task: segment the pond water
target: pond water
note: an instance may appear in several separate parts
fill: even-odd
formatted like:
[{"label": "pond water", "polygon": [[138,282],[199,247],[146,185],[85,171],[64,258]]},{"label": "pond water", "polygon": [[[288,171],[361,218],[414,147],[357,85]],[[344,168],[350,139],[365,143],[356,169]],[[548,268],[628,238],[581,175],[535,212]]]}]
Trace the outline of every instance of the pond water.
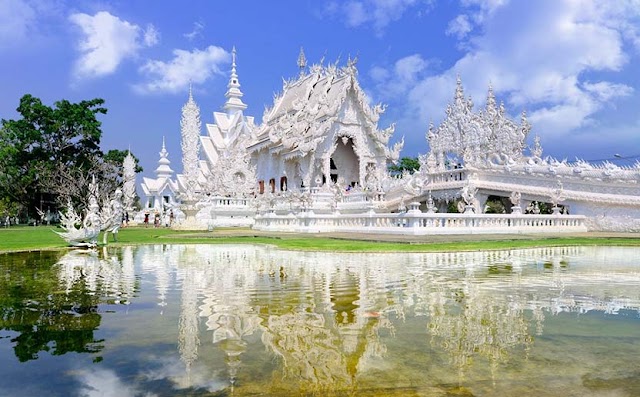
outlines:
[{"label": "pond water", "polygon": [[640,396],[640,249],[616,247],[570,247],[459,253],[401,254],[348,254],[285,252],[272,247],[239,245],[160,245],[86,251],[0,254],[0,396],[258,396],[318,395],[332,396]]}]

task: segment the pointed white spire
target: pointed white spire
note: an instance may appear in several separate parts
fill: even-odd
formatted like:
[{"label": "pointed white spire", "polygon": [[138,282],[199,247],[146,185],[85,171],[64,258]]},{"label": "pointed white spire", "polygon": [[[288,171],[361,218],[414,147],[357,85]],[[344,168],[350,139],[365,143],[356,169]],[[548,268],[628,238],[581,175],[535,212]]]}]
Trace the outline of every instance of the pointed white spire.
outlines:
[{"label": "pointed white spire", "polygon": [[188,100],[182,108],[181,127],[181,141],[182,155],[183,173],[189,186],[195,186],[198,177],[199,171],[200,136],[201,128],[200,109],[194,99],[192,93],[192,88],[190,84]]},{"label": "pointed white spire", "polygon": [[299,56],[297,62],[297,64],[300,70],[299,75],[301,78],[305,73],[305,69],[307,65],[307,61],[304,52],[303,48],[301,45]]},{"label": "pointed white spire", "polygon": [[228,114],[232,114],[237,112],[241,112],[247,108],[247,105],[243,103],[241,99],[243,94],[240,90],[240,85],[236,71],[236,50],[234,45],[232,51],[232,67],[230,79],[228,85],[227,84],[228,89],[225,95],[227,100],[223,108]]},{"label": "pointed white spire", "polygon": [[174,172],[170,166],[170,161],[168,158],[168,153],[166,149],[165,142],[165,138],[163,135],[162,146],[162,150],[159,152],[160,158],[158,162],[158,166],[155,171],[157,178],[170,178]]}]

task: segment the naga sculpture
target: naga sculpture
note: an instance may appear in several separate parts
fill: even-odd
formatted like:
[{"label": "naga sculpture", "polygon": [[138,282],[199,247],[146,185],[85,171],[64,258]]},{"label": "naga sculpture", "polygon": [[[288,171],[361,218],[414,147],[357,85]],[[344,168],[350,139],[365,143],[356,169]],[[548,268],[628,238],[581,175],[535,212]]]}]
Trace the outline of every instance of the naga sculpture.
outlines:
[{"label": "naga sculpture", "polygon": [[90,201],[89,208],[80,228],[76,227],[80,220],[79,216],[75,211],[71,203],[68,204],[66,213],[61,214],[61,227],[66,231],[62,232],[53,231],[63,238],[70,245],[76,247],[88,247],[92,248],[97,246],[97,239],[101,229],[101,222],[99,212],[99,206],[95,197],[91,197]]}]

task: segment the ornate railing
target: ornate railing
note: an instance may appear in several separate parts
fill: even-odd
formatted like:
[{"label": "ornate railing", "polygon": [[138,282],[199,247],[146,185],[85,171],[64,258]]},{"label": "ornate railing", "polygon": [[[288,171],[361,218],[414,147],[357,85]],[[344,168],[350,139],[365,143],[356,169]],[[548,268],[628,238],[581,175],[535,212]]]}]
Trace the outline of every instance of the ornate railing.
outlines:
[{"label": "ornate railing", "polygon": [[205,201],[205,206],[224,207],[246,207],[251,205],[251,199],[247,198],[218,197],[213,197]]},{"label": "ornate railing", "polygon": [[371,211],[363,214],[316,214],[309,212],[302,212],[297,214],[279,215],[272,213],[261,214],[256,216],[253,228],[259,230],[318,233],[327,232],[371,233],[379,233],[417,235],[442,234],[501,234],[586,232],[585,217],[580,215],[531,215],[509,214],[433,214],[411,211],[404,213],[376,213]]}]

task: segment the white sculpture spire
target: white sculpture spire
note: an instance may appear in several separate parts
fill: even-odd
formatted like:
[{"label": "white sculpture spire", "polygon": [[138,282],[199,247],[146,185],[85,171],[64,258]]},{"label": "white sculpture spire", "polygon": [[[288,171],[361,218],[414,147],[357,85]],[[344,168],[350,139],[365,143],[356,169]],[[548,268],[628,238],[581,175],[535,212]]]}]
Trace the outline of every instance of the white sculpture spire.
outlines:
[{"label": "white sculpture spire", "polygon": [[160,158],[158,162],[158,166],[155,171],[157,178],[170,178],[174,172],[170,166],[170,161],[168,158],[168,153],[165,146],[165,139],[163,135],[162,150],[159,152]]},{"label": "white sculpture spire", "polygon": [[198,177],[199,169],[200,136],[201,130],[200,109],[193,98],[191,86],[190,84],[189,93],[189,97],[182,109],[181,128],[181,145],[182,151],[183,173],[187,182],[188,194],[192,194],[195,190]]},{"label": "white sculpture spire", "polygon": [[236,71],[236,50],[233,46],[232,53],[232,67],[230,79],[228,85],[228,89],[225,95],[227,100],[223,108],[225,110],[230,114],[241,112],[247,108],[247,105],[243,103],[241,99],[243,94],[240,90],[240,85]]},{"label": "white sculpture spire", "polygon": [[304,52],[303,48],[301,45],[299,56],[297,62],[297,64],[300,70],[299,75],[301,78],[305,73],[305,69],[307,65],[307,61]]},{"label": "white sculpture spire", "polygon": [[123,202],[124,210],[129,212],[133,211],[133,205],[135,198],[135,181],[136,177],[135,168],[135,160],[130,151],[129,150],[123,162]]},{"label": "white sculpture spire", "polygon": [[493,83],[489,83],[486,104],[486,111],[490,113],[496,113],[497,111],[497,106],[492,84]]}]

